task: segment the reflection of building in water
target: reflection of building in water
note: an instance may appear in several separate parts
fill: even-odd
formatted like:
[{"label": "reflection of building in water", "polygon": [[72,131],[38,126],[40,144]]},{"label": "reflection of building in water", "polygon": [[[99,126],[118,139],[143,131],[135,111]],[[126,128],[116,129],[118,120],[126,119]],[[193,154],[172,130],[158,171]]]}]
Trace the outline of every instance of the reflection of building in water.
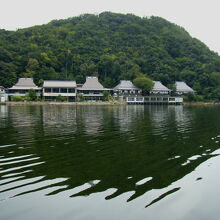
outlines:
[{"label": "reflection of building in water", "polygon": [[107,106],[106,108],[102,106],[79,106],[77,109],[77,120],[82,127],[83,124],[82,130],[88,135],[97,135],[103,126],[105,116],[106,118],[107,116],[108,110]]},{"label": "reflection of building in water", "polygon": [[178,133],[179,132],[184,133],[188,131],[189,131],[190,127],[191,127],[192,117],[192,112],[182,106],[175,106],[175,119]]},{"label": "reflection of building in water", "polygon": [[144,112],[145,106],[141,105],[127,105],[125,106],[121,106],[117,108],[114,108],[114,118],[115,122],[118,126],[122,132],[128,131],[132,130],[133,125],[136,125],[137,120],[144,116]]},{"label": "reflection of building in water", "polygon": [[13,128],[16,129],[17,133],[16,135],[24,137],[28,139],[32,138],[40,131],[42,130],[40,128],[41,124],[41,106],[9,106],[8,109],[8,119]]},{"label": "reflection of building in water", "polygon": [[69,106],[60,106],[48,105],[46,106],[42,106],[43,123],[44,133],[46,135],[61,135],[67,133],[75,132],[76,130],[76,107],[71,105]]},{"label": "reflection of building in water", "polygon": [[167,131],[167,127],[170,119],[170,113],[175,106],[159,105],[149,105],[148,108],[149,113],[151,121],[152,121],[153,129],[153,133],[157,134],[163,134]]},{"label": "reflection of building in water", "polygon": [[0,105],[0,128],[5,128],[6,126],[6,122],[8,119],[8,106],[6,105]]},{"label": "reflection of building in water", "polygon": [[8,106],[6,105],[0,105],[0,117],[3,118],[7,117],[8,115]]},{"label": "reflection of building in water", "polygon": [[[191,122],[191,113],[181,105],[170,106],[160,105],[151,105],[153,106],[148,106],[149,108],[149,112],[153,123],[154,131],[155,134],[163,134],[163,135],[170,130],[170,127],[175,128],[177,132],[185,132],[189,129]],[[169,125],[174,124],[171,126]]]}]

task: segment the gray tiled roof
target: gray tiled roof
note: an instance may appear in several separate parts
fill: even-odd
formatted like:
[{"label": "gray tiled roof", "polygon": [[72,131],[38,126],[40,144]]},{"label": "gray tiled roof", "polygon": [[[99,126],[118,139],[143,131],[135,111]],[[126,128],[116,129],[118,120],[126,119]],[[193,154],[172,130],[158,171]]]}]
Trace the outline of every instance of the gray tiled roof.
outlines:
[{"label": "gray tiled roof", "polygon": [[184,82],[179,82],[181,81],[177,82],[179,81],[175,82],[176,90],[178,92],[193,92],[195,91]]},{"label": "gray tiled roof", "polygon": [[134,85],[130,80],[121,80],[119,84],[115,87],[114,86],[114,90],[135,90],[140,89]]},{"label": "gray tiled roof", "polygon": [[20,78],[19,77],[18,82],[12,87],[8,89],[24,90],[33,89],[37,90],[42,88],[38,87],[37,87],[33,81],[33,78]]},{"label": "gray tiled roof", "polygon": [[169,89],[163,85],[160,81],[154,81],[153,80],[154,84],[152,91],[170,91],[170,89]]},{"label": "gray tiled roof", "polygon": [[100,82],[99,82],[97,77],[86,77],[86,81],[81,88],[78,88],[78,90],[105,90],[107,89],[103,87]]},{"label": "gray tiled roof", "polygon": [[46,88],[75,88],[76,86],[76,82],[74,81],[70,81],[54,80],[45,80],[43,84],[43,87]]}]

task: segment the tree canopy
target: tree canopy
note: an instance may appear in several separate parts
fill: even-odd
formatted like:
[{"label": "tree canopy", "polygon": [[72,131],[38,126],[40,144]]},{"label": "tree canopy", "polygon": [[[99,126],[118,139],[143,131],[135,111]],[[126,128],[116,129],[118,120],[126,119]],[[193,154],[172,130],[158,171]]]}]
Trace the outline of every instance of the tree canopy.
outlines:
[{"label": "tree canopy", "polygon": [[134,82],[133,80],[134,85],[143,90],[146,92],[150,92],[152,89],[154,85],[154,82],[152,80],[145,76],[140,76],[136,78],[135,77]]},{"label": "tree canopy", "polygon": [[187,84],[195,89],[197,93],[208,99],[220,99],[219,94],[219,90],[220,58],[217,53],[210,51],[206,45],[197,39],[191,37],[183,28],[164,19],[159,17],[142,18],[131,14],[121,14],[108,12],[104,12],[98,15],[87,14],[62,20],[55,20],[45,25],[38,26],[12,31],[0,30],[0,85],[7,87],[12,86],[16,81],[18,77],[33,77],[37,85],[44,79],[49,79],[75,80],[79,83],[83,83],[86,76],[91,75],[98,76],[101,82],[107,87],[113,87],[122,79],[133,80],[139,72],[144,74],[155,80],[159,80],[165,85],[173,84],[176,81],[185,81]]}]

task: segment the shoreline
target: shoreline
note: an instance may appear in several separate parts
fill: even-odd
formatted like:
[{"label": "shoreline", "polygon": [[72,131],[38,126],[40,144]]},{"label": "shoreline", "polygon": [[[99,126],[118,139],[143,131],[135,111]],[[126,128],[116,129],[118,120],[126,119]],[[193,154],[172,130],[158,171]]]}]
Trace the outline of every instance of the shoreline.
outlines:
[{"label": "shoreline", "polygon": [[186,106],[209,106],[216,105],[220,105],[220,102],[183,102],[183,105]]},{"label": "shoreline", "polygon": [[50,102],[46,101],[48,102],[0,102],[0,105],[6,105],[10,106],[21,105],[21,106],[28,105],[124,105],[127,103],[119,102]]},{"label": "shoreline", "polygon": [[[106,106],[106,105],[110,106],[117,105],[127,105],[127,103],[125,102],[116,102],[118,101],[110,102],[105,101],[101,102],[89,102],[91,101],[83,102],[52,102],[46,101],[48,102],[43,101],[39,102],[34,102],[35,101],[31,102],[0,102],[0,105],[4,105],[13,106],[17,105],[18,106],[31,105],[35,106],[33,105],[76,105],[74,106],[81,105],[79,106],[94,105],[100,106],[102,105]],[[207,106],[220,105],[220,102],[183,102],[182,105],[185,106]]]}]

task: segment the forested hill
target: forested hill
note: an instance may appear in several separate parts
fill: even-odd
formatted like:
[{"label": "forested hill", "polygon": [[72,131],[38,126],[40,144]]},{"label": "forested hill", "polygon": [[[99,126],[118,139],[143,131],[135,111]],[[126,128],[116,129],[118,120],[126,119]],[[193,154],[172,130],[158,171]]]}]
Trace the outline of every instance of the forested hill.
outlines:
[{"label": "forested hill", "polygon": [[197,39],[193,38],[182,28],[159,17],[141,18],[137,16],[129,14],[126,15],[108,12],[105,12],[98,15],[87,14],[63,20],[55,20],[45,25],[31,27],[14,31],[10,31],[0,30],[0,85],[8,87],[15,83],[18,77],[33,77],[36,83],[41,83],[43,79],[73,79],[80,83],[84,82],[85,76],[92,75],[98,76],[103,84],[107,87],[111,87],[116,85],[120,79],[134,79],[137,73],[143,73],[155,80],[160,80],[166,85],[172,84],[175,80],[184,80],[199,93],[209,98],[220,98],[220,58],[217,53],[210,51],[208,47]]}]

